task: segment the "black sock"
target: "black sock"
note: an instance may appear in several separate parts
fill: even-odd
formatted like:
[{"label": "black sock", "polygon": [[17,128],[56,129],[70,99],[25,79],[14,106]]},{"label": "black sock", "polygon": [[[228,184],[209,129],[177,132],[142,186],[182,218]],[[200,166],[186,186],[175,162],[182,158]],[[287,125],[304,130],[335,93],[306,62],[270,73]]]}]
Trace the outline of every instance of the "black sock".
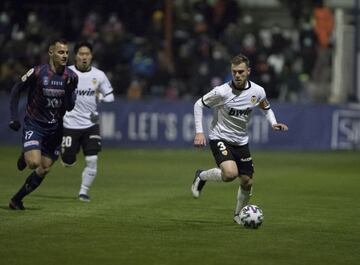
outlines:
[{"label": "black sock", "polygon": [[23,198],[27,195],[33,191],[40,185],[43,180],[43,178],[38,175],[37,175],[35,171],[33,171],[28,177],[23,185],[19,190],[13,197],[12,200],[17,201],[22,201]]}]

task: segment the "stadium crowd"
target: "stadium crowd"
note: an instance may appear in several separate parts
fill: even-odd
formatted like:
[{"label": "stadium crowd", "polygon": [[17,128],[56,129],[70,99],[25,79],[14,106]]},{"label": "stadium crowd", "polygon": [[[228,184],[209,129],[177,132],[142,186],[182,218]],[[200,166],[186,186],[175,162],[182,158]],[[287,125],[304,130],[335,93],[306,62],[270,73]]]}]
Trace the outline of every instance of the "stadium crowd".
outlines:
[{"label": "stadium crowd", "polygon": [[326,93],[310,93],[317,82],[326,83],[330,81],[330,65],[331,33],[333,25],[331,11],[316,1],[281,1],[292,23],[286,25],[275,24],[267,26],[245,9],[235,0],[215,0],[173,1],[171,55],[167,51],[164,33],[167,29],[165,9],[166,1],[148,0],[127,1],[123,0],[105,1],[66,1],[44,4],[40,1],[4,0],[0,5],[0,93],[8,93],[15,81],[33,65],[46,62],[43,54],[51,38],[63,36],[72,44],[81,39],[85,39],[94,44],[95,63],[105,71],[114,87],[116,95],[132,99],[146,98],[193,99],[207,92],[214,86],[232,78],[227,63],[231,57],[241,52],[247,56],[253,64],[252,68],[251,79],[265,88],[269,98],[281,101],[296,101],[309,100],[321,102],[327,100]]}]

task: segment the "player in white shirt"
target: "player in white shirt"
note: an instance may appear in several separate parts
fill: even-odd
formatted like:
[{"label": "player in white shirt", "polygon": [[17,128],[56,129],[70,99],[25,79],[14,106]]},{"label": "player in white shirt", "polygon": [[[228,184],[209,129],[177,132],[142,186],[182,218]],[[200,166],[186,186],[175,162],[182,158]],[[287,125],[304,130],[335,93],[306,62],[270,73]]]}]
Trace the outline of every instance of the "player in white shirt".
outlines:
[{"label": "player in white shirt", "polygon": [[105,73],[92,65],[92,45],[88,42],[79,42],[74,46],[75,58],[75,64],[69,67],[78,75],[79,79],[78,86],[76,90],[77,97],[74,109],[66,113],[63,119],[63,124],[64,128],[61,154],[63,165],[68,166],[73,166],[76,162],[76,156],[81,147],[85,157],[85,167],[82,173],[82,181],[79,193],[79,200],[89,202],[90,198],[88,192],[97,174],[97,166],[98,154],[101,150],[101,139],[98,118],[97,106],[99,102],[110,102],[114,101],[113,89]]},{"label": "player in white shirt", "polygon": [[195,133],[194,144],[197,147],[206,146],[206,140],[202,126],[203,118],[203,108],[206,107],[213,109],[213,119],[209,134],[209,143],[218,167],[206,170],[196,170],[195,177],[191,189],[192,194],[194,198],[198,198],[202,189],[207,181],[218,181],[229,182],[240,177],[240,185],[238,190],[237,199],[234,215],[234,221],[240,224],[239,214],[242,207],[248,204],[251,194],[252,185],[254,176],[254,169],[248,143],[247,125],[249,121],[251,112],[254,108],[259,107],[263,112],[273,129],[277,131],[284,131],[288,130],[287,125],[277,122],[274,113],[271,109],[266,97],[264,88],[248,80],[250,73],[249,61],[247,57],[241,54],[234,57],[231,61],[232,80],[214,88],[197,101],[194,105],[194,112],[196,135]]}]

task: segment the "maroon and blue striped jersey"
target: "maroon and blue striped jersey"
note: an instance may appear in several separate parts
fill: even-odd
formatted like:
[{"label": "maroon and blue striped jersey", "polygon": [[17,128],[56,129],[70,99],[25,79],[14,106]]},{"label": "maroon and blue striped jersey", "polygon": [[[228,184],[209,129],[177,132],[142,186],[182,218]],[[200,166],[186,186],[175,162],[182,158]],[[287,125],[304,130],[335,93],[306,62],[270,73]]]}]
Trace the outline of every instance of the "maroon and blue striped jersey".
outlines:
[{"label": "maroon and blue striped jersey", "polygon": [[55,125],[55,127],[61,122],[66,110],[71,110],[74,106],[76,97],[75,90],[77,86],[78,80],[77,74],[67,67],[65,67],[62,73],[57,73],[52,70],[50,64],[43,64],[32,68],[22,77],[20,82],[13,88],[11,96],[11,120],[18,120],[18,103],[21,91],[27,89],[28,93],[25,117],[37,122]]}]

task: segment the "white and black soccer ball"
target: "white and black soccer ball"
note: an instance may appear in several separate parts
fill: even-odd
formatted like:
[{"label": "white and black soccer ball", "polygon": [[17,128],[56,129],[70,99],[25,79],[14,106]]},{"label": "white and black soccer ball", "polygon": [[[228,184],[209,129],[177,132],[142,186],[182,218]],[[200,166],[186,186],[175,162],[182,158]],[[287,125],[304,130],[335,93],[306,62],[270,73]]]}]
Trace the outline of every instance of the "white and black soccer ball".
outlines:
[{"label": "white and black soccer ball", "polygon": [[263,222],[264,217],[263,212],[258,206],[254,205],[246,205],[246,206],[242,208],[239,215],[241,223],[242,223],[244,227],[249,228],[253,228],[255,229],[259,227]]}]

